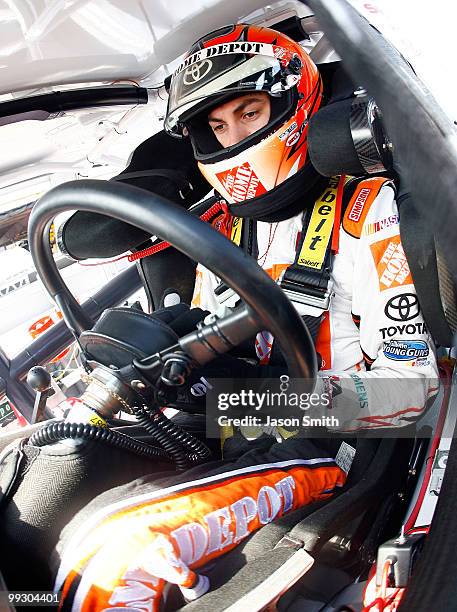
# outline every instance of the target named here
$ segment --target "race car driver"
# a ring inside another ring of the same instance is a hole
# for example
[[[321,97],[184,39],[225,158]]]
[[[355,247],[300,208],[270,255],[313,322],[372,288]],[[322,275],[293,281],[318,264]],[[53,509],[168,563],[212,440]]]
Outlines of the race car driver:
[[[251,26],[237,25],[221,29],[198,41],[173,76],[165,128],[191,138],[200,169],[224,202],[226,209],[213,224],[248,252],[278,282],[287,269],[326,270],[332,260],[325,296],[330,304],[303,299],[297,305],[317,331],[316,348],[322,358],[318,384],[332,393],[332,412],[343,412],[343,398],[353,394],[358,400],[356,413],[342,416],[343,429],[351,432],[358,429],[401,426],[420,416],[428,397],[436,391],[437,370],[434,349],[422,318],[400,238],[394,182],[377,176],[358,183],[343,215],[340,208],[346,178],[323,178],[312,168],[307,151],[308,122],[324,102],[319,71],[299,45],[277,31]],[[232,461],[201,466],[179,476],[143,479],[99,496],[67,526],[59,550],[61,562],[54,588],[63,592],[64,610],[159,609],[166,582],[177,584],[187,599],[196,599],[209,589],[208,579],[196,570],[231,549],[259,527],[300,506],[328,496],[345,482],[345,472],[335,461],[335,457],[307,439],[289,437],[279,444],[273,437],[262,436],[245,443],[244,452]],[[223,310],[219,280],[199,265],[193,304],[217,313]],[[273,359],[274,339],[263,333],[257,340],[257,354],[262,365]],[[385,381],[414,381],[405,394]]]
[[[348,181],[346,177],[320,177],[310,162],[307,143],[309,122],[326,101],[319,71],[301,46],[280,33],[266,28],[238,25],[216,31],[198,41],[173,76],[166,127],[171,133],[180,132],[189,136],[201,171],[228,207],[230,222],[223,215],[213,223],[255,258],[272,278],[295,291],[289,294],[316,337],[316,349],[321,359],[320,388],[338,388],[334,409],[351,393],[359,397],[359,407],[343,419],[345,428],[353,430],[404,425],[420,416],[429,395],[436,391],[437,370],[433,345],[422,318],[408,264],[401,244],[395,182],[376,175],[361,181]],[[202,266],[198,265],[193,305],[214,312],[222,312],[220,280]],[[273,340],[266,332],[257,337],[257,354],[261,363],[269,362]],[[343,215],[341,211],[342,191],[353,191]],[[329,305],[310,300],[307,294],[330,296]],[[294,300],[301,283],[308,286],[301,298]],[[325,286],[325,270],[331,268],[330,278]]]

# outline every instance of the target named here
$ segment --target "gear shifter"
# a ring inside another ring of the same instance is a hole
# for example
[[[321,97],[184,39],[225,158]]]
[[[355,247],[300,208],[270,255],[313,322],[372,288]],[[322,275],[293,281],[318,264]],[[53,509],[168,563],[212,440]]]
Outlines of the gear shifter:
[[[30,369],[27,375],[27,382],[36,393],[33,412],[31,420],[31,424],[39,422],[46,418],[46,400],[55,393],[51,386],[51,376],[43,366],[35,366]]]

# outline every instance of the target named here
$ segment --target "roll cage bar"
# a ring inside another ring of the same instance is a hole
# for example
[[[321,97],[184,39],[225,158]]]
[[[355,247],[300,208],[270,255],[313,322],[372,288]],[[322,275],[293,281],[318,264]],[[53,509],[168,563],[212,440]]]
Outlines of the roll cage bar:
[[[44,364],[57,355],[75,339],[64,321],[60,321],[13,358],[9,359],[0,347],[0,390],[4,387],[7,396],[21,412],[28,421],[33,413],[34,393],[24,380],[31,366]],[[132,267],[120,273],[93,296],[86,300],[82,305],[89,319],[95,321],[106,309],[117,305],[125,300],[136,291],[141,288],[142,284],[137,268]]]

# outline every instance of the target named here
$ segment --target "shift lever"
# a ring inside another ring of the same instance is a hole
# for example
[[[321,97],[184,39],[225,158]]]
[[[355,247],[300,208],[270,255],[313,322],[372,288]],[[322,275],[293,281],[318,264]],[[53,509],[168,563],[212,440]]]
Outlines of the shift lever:
[[[46,404],[47,399],[55,393],[51,386],[51,376],[43,366],[35,366],[30,369],[27,375],[27,382],[36,392],[33,412],[31,420],[31,424],[32,424],[42,421],[45,416]]]

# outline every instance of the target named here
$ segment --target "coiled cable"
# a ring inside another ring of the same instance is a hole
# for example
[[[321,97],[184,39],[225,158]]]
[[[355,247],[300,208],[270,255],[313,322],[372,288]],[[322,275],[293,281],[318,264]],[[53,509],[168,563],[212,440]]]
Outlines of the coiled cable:
[[[122,433],[103,427],[88,424],[60,421],[46,424],[37,431],[33,433],[29,440],[29,444],[39,447],[69,438],[80,438],[100,441],[148,458],[159,458],[168,461],[172,461],[173,457],[166,450],[148,445]]]
[[[186,431],[166,417],[160,410],[156,410],[143,407],[144,408],[133,408],[133,411],[138,421],[144,428],[173,458],[176,464],[177,471],[183,471],[193,464],[200,463],[204,461],[210,457],[211,453],[208,447],[201,441]]]

